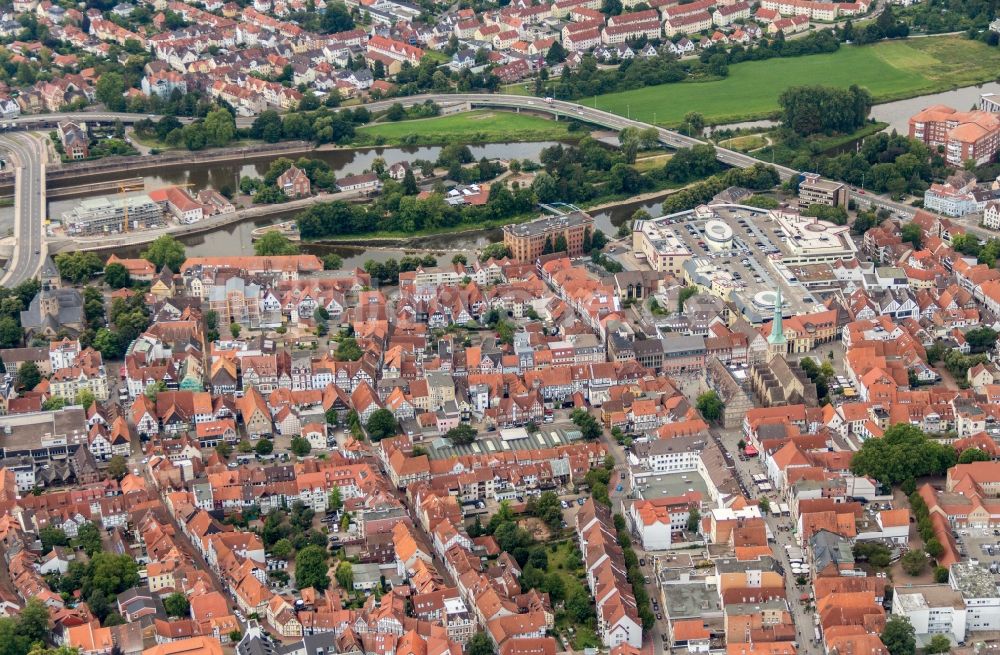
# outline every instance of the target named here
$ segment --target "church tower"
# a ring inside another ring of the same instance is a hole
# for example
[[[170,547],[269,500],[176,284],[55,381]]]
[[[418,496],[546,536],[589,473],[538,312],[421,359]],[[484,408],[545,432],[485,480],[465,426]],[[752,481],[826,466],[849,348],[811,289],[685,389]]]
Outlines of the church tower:
[[[777,289],[774,310],[774,314],[768,339],[768,361],[779,355],[783,356],[787,354],[787,340],[783,331],[783,323],[782,308],[783,304],[780,286]]]

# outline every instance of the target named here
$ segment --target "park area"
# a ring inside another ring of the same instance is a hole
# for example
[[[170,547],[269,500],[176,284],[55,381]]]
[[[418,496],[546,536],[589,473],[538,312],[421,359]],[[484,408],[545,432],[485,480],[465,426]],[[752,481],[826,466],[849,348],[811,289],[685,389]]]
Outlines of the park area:
[[[673,83],[600,96],[596,98],[596,107],[646,122],[669,126],[679,125],[688,112],[699,111],[710,125],[770,117],[778,111],[778,97],[788,86],[823,85],[845,88],[855,84],[868,89],[876,102],[886,102],[975,84],[995,79],[1000,66],[1000,49],[956,36],[937,37],[887,41],[865,46],[843,46],[835,53],[744,62],[730,66],[728,77],[714,81]],[[587,99],[589,107],[595,101]]]
[[[357,135],[367,142],[378,142],[385,145],[434,145],[458,142],[462,144],[549,141],[566,140],[571,136],[567,128],[569,122],[558,122],[531,114],[488,110],[480,110],[431,118],[379,123],[368,125],[357,130]]]

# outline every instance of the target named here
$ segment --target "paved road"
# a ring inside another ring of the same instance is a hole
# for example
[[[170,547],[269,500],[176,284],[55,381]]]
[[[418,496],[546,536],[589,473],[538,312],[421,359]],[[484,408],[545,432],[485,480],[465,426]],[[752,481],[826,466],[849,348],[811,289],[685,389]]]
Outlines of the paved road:
[[[7,286],[14,286],[34,277],[41,265],[45,252],[43,225],[45,208],[43,199],[44,185],[45,147],[40,140],[26,134],[8,134],[0,136],[0,147],[10,152],[16,167],[15,212],[15,245],[12,257],[0,282]]]

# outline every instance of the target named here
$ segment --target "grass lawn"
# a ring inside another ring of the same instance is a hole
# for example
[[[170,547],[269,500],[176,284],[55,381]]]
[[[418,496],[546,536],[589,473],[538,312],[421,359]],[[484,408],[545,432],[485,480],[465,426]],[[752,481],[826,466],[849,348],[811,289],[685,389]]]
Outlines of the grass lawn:
[[[567,598],[579,588],[589,595],[590,593],[586,586],[585,572],[576,544],[571,538],[557,544],[554,552],[551,545],[546,550],[548,561],[547,573],[555,572],[563,579]],[[558,611],[556,621],[556,629],[577,651],[589,647],[600,647],[601,643],[596,634],[596,626],[589,623],[582,624],[575,621],[563,611]]]
[[[517,142],[564,140],[572,137],[567,128],[568,122],[559,122],[527,114],[488,110],[474,111],[437,117],[371,125],[360,128],[357,133],[370,142],[380,139],[387,145],[426,145],[448,143],[454,141],[466,143]]]
[[[667,125],[679,125],[687,112],[698,111],[712,124],[763,118],[773,115],[778,109],[777,98],[789,86],[819,84],[846,88],[854,83],[867,88],[879,103],[970,85],[995,79],[1000,68],[1000,50],[956,35],[883,42],[865,46],[843,46],[835,53],[740,63],[730,67],[728,77],[722,80],[668,84],[598,96],[597,107],[639,120]]]
[[[762,135],[751,134],[743,136],[735,137],[719,142],[719,145],[726,148],[743,152],[746,152],[760,148],[768,144],[766,140]]]

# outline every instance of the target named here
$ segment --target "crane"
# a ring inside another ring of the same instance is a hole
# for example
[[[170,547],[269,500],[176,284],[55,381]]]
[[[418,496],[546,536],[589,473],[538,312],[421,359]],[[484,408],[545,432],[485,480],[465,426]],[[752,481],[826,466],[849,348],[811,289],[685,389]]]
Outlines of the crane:
[[[129,228],[128,212],[129,208],[125,194],[144,190],[144,184],[140,182],[141,183],[131,183],[119,185],[119,190],[125,202],[123,204],[124,208],[123,229],[124,234],[128,232]]]

